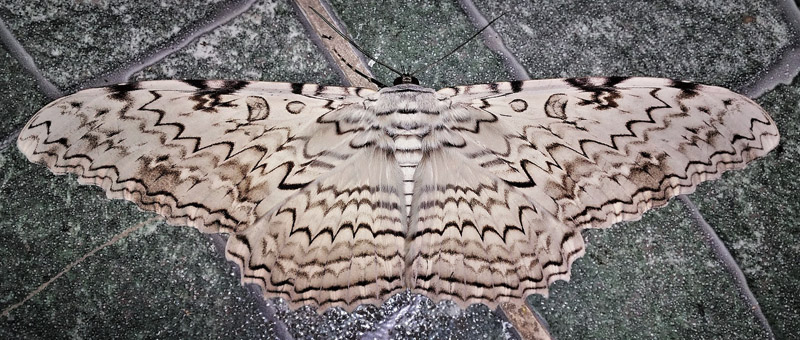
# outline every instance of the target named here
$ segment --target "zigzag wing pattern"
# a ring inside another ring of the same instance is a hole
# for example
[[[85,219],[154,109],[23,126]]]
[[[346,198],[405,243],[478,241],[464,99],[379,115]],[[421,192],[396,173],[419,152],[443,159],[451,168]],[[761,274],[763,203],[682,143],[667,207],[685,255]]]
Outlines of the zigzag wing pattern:
[[[100,185],[110,198],[124,198],[166,217],[171,224],[190,224],[205,232],[230,232],[226,256],[241,266],[243,281],[261,285],[265,295],[285,297],[293,307],[306,304],[352,308],[363,303],[376,303],[405,288],[437,298],[449,298],[463,305],[476,302],[492,305],[532,293],[546,294],[551,281],[569,278],[571,264],[585,252],[581,228],[610,226],[614,222],[639,218],[649,208],[661,206],[673,195],[691,192],[701,181],[719,177],[724,170],[739,168],[775,147],[780,137],[773,121],[760,107],[744,97],[721,88],[661,79],[635,78],[582,78],[487,84],[434,90],[406,83],[376,92],[365,89],[278,83],[226,81],[151,81],[81,91],[53,102],[36,114],[19,135],[18,147],[32,161],[45,164],[56,174],[75,173],[81,182]]]
[[[413,291],[439,298],[450,299],[465,307],[471,303],[484,303],[492,307],[503,301],[521,298],[532,293],[547,295],[549,283],[559,279],[568,279],[572,262],[584,254],[584,242],[578,230],[562,222],[523,193],[486,170],[463,154],[442,149],[429,153],[423,158],[417,173],[417,190],[414,197],[414,213],[411,220],[416,222],[409,231],[409,251],[407,258],[406,280]]]
[[[405,214],[402,198],[402,180],[397,163],[390,154],[376,152],[371,148],[366,148],[351,157],[348,161],[291,196],[268,216],[256,222],[252,227],[229,238],[227,249],[228,258],[242,266],[243,281],[258,284],[268,296],[285,297],[293,308],[308,304],[322,307],[341,306],[350,310],[363,303],[379,304],[390,295],[406,288],[402,276],[404,266]]]
[[[241,266],[243,281],[259,284],[267,296],[283,296],[295,306],[312,303],[325,307],[339,305],[352,308],[361,303],[375,303],[404,287],[402,282],[405,218],[400,167],[391,153],[375,151],[381,136],[371,129],[374,114],[363,107],[364,98],[374,96],[374,90],[277,83],[220,81],[151,81],[82,91],[51,103],[34,116],[19,136],[18,147],[31,161],[45,164],[55,173],[76,173],[80,182],[100,185],[110,198],[124,198],[166,217],[171,224],[190,224],[206,232],[230,232],[226,256]]]
[[[336,121],[318,125],[316,120],[333,110],[359,100],[358,89],[295,84],[233,81],[147,81],[81,91],[53,102],[38,112],[23,129],[18,140],[18,147],[31,161],[46,164],[55,174],[76,173],[80,182],[100,185],[109,197],[134,201],[140,208],[162,214],[172,224],[194,226],[206,232],[232,232],[246,228],[300,187],[349,157],[347,150],[340,153],[330,146],[344,143],[354,134],[340,131]]]
[[[700,182],[719,177],[725,170],[739,168],[777,146],[779,133],[770,116],[748,98],[721,88],[663,79],[641,78],[582,78],[486,84],[442,89],[435,94],[447,109],[440,111],[440,128],[422,144],[439,146],[423,155],[415,177],[416,186],[410,228],[406,278],[413,290],[465,303],[482,302],[492,306],[504,300],[521,298],[530,293],[546,294],[550,283],[558,279],[569,279],[571,263],[584,254],[582,227],[606,227],[618,221],[638,219],[648,209],[663,205],[674,195],[692,192]]]
[[[637,219],[648,209],[664,205],[672,196],[693,192],[701,181],[718,178],[725,170],[743,168],[748,162],[769,152],[779,142],[779,132],[770,116],[756,104],[747,98],[723,88],[657,78],[578,78],[559,80],[540,80],[440,89],[439,95],[491,114],[497,121],[482,125],[480,131],[462,130],[468,146],[459,149],[465,155],[573,228],[606,227],[616,222]]]

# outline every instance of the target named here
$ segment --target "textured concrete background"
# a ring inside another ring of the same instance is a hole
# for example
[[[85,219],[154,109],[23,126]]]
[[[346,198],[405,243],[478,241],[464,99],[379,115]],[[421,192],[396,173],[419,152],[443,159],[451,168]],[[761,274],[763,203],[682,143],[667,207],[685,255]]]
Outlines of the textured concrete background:
[[[800,80],[778,86],[778,80],[794,78],[800,65],[797,6],[786,1],[474,1],[402,1],[380,2],[331,0],[330,5],[354,39],[384,62],[408,70],[437,58],[475,31],[475,16],[489,18],[506,13],[493,27],[498,37],[481,37],[419,77],[423,84],[434,87],[505,80],[596,75],[642,75],[684,79],[728,87],[754,96],[773,115],[783,136],[779,148],[747,168],[701,186],[687,205],[677,201],[645,215],[643,220],[587,232],[587,255],[574,264],[572,281],[554,283],[549,300],[534,295],[527,300],[548,321],[552,334],[559,339],[618,339],[641,338],[743,339],[800,338],[800,173]],[[53,176],[41,166],[29,164],[10,141],[24,122],[51,99],[87,86],[126,80],[178,78],[217,78],[342,84],[337,72],[326,62],[289,1],[122,1],[82,0],[41,3],[19,0],[0,0],[0,34],[4,43],[0,53],[0,261],[0,309],[6,310],[58,275],[56,279],[0,321],[0,338],[72,337],[183,338],[356,338],[368,332],[386,330],[392,339],[473,338],[502,339],[515,336],[503,320],[485,306],[475,304],[463,312],[447,301],[435,304],[422,297],[401,293],[380,306],[362,306],[351,315],[335,308],[320,315],[308,308],[292,311],[280,300],[264,300],[240,285],[234,267],[225,261],[213,239],[190,228],[172,227],[147,220],[153,215],[140,212],[130,203],[105,200],[99,188],[78,186],[73,178]],[[726,258],[706,240],[695,217],[699,213],[714,229],[733,258]],[[75,266],[69,265],[133,226],[142,226],[126,237],[93,253]],[[722,263],[732,259],[745,275],[746,283],[736,280]],[[502,39],[511,55],[500,56],[487,46]],[[517,61],[526,74],[507,70],[509,58]],[[378,68],[374,73],[387,83],[395,76]],[[745,297],[751,291],[761,309]],[[464,11],[473,4],[477,12]]]

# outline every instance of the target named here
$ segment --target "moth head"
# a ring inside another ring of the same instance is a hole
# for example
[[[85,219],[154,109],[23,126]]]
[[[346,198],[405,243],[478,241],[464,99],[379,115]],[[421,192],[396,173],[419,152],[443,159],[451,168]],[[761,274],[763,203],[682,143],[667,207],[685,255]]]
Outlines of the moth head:
[[[393,85],[408,84],[412,84],[419,85],[419,82],[417,78],[409,74],[401,74],[400,76],[394,79],[393,84]]]

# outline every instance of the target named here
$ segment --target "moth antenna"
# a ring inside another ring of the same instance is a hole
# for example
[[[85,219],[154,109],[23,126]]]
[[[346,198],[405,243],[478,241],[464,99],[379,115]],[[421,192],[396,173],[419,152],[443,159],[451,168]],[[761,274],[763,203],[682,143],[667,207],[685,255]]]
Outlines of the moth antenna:
[[[310,9],[331,28],[335,32],[349,43],[356,49],[369,59],[382,66],[397,74],[402,76],[404,73],[378,60],[370,54],[365,51],[353,40],[346,35],[338,29],[320,13],[315,9],[313,7],[309,6]]]
[[[366,79],[380,88],[388,87],[385,84],[373,77],[359,70],[343,57],[336,48],[333,48],[333,51],[340,60],[350,69],[358,75]]]
[[[489,22],[482,28],[476,32],[471,36],[444,56],[441,57],[432,63],[424,66],[408,74],[412,76],[420,72],[423,72],[429,68],[437,64],[451,55],[475,38],[497,20],[502,17],[506,13],[502,13],[496,17]]]

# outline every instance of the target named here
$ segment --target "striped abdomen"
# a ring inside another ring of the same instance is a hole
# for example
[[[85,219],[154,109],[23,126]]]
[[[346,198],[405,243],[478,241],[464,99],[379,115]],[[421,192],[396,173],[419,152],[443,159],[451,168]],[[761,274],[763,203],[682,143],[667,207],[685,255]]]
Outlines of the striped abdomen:
[[[403,191],[407,216],[411,216],[411,207],[414,190],[414,175],[423,155],[422,146],[422,139],[430,130],[429,124],[421,124],[414,119],[418,114],[410,114],[403,117],[391,125],[386,132],[394,141],[394,147],[395,157],[402,171],[403,177]]]

